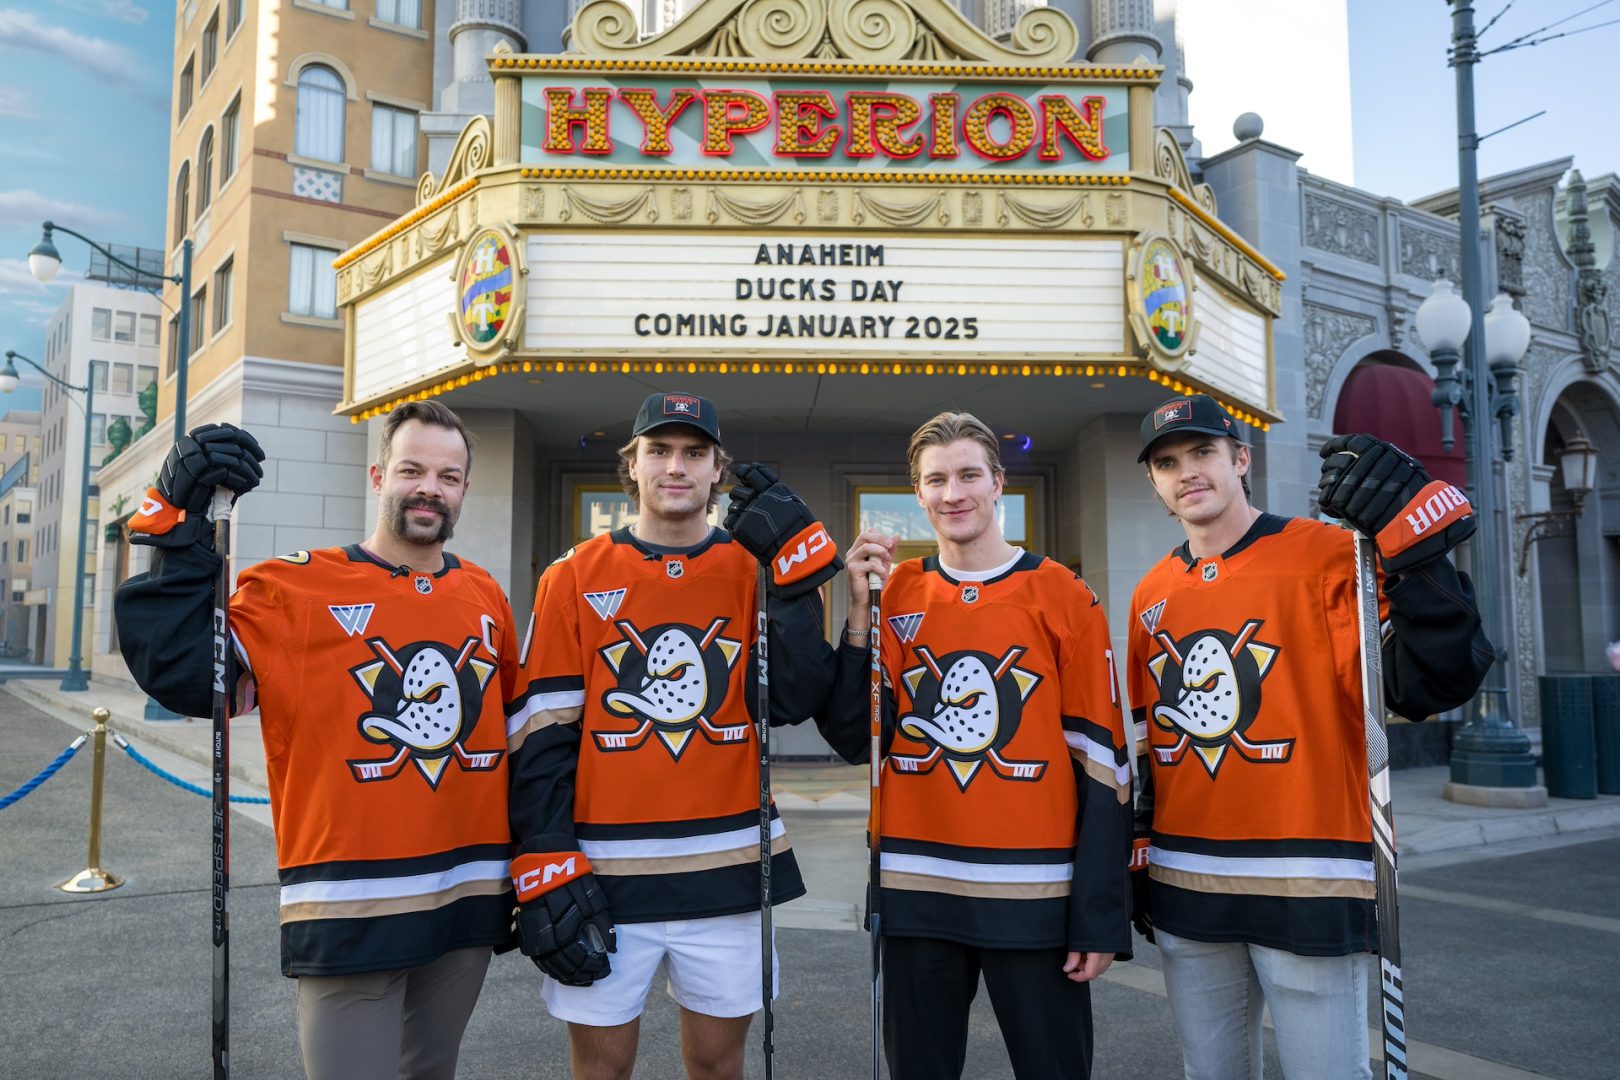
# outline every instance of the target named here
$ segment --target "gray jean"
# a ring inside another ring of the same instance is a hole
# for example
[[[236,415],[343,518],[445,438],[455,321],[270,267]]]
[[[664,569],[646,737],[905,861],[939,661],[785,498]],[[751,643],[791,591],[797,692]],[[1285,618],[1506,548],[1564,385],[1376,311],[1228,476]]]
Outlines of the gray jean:
[[[453,950],[429,964],[411,968],[340,976],[303,976],[298,979],[299,1036],[304,1067],[309,1080],[453,1080],[462,1037],[482,987],[492,953],[488,946]]]
[[[1367,1000],[1368,958],[1362,954],[1331,957],[1301,956],[1269,947],[1243,943],[1212,943],[1179,938],[1158,928],[1155,935],[1161,954],[1166,988],[1183,1053],[1187,1080],[1262,1080],[1264,1063],[1261,1036],[1263,1009],[1270,1007],[1283,1074],[1292,1080],[1371,1080]]]

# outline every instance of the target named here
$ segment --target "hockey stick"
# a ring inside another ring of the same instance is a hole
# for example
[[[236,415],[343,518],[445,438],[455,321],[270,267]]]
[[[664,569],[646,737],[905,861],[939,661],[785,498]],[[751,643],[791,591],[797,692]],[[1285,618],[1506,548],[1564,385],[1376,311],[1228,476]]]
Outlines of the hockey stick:
[[[1384,1070],[1385,1080],[1407,1080],[1407,1048],[1404,1021],[1404,995],[1399,936],[1396,859],[1383,688],[1380,627],[1375,544],[1370,538],[1357,532],[1354,537],[1362,677],[1376,884],[1376,922],[1380,960]]]
[[[880,1079],[881,1043],[881,1009],[882,1005],[880,900],[881,880],[880,851],[880,808],[882,720],[881,695],[882,680],[881,663],[880,611],[882,579],[877,573],[868,573],[870,615],[869,640],[871,674],[870,703],[870,778],[869,841],[870,852],[868,921],[871,945],[872,986],[871,990],[872,1080]]]
[[[226,681],[230,643],[228,627],[230,594],[231,522],[234,494],[226,488],[215,488],[211,510],[215,533],[215,550],[221,560],[214,587],[213,630],[212,759],[212,934],[213,956],[212,987],[212,1055],[214,1080],[227,1080],[229,1073],[228,1049],[229,1037],[229,705]]]
[[[770,811],[771,794],[769,752],[769,707],[767,587],[770,572],[762,562],[757,573],[758,693],[758,729],[760,800],[759,804],[762,998],[764,1074],[767,1080],[773,1077],[773,1019],[772,1000],[774,987],[772,957],[771,876],[772,845]]]

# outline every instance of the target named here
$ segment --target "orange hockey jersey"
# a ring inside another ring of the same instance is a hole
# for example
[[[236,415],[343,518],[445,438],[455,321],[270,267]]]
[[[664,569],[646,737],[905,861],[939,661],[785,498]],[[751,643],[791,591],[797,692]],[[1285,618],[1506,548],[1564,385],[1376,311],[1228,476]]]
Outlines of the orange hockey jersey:
[[[243,674],[238,703],[260,708],[279,864],[283,967],[287,975],[328,975],[399,968],[430,962],[450,949],[507,942],[511,907],[504,705],[515,693],[518,645],[506,597],[485,571],[446,553],[444,570],[431,576],[389,567],[354,545],[281,556],[242,571],[230,611],[230,626]]]
[[[1335,525],[1265,514],[1238,545],[1220,556],[1194,560],[1184,545],[1153,567],[1134,592],[1127,681],[1141,749],[1151,763],[1149,870],[1154,923],[1174,934],[1207,941],[1249,941],[1306,955],[1339,955],[1367,948],[1372,934],[1374,883],[1352,533]]]
[[[582,543],[550,566],[539,583],[522,676],[524,690],[509,712],[506,735],[513,758],[512,818],[516,840],[522,849],[584,852],[602,886],[615,922],[702,918],[759,909],[759,750],[754,724],[757,560],[720,529],[694,550],[665,554],[640,544],[626,529]],[[820,712],[831,679],[832,651],[823,639],[818,596],[771,602],[771,715],[774,724],[798,722]],[[773,805],[772,903],[793,899],[805,892],[796,862]]]
[[[935,937],[992,948],[1047,948],[1130,953],[1128,867],[1131,775],[1110,640],[1103,611],[1091,589],[1068,568],[1027,553],[1005,570],[979,580],[953,577],[934,557],[897,565],[882,592],[881,641],[888,730],[892,732],[881,779],[878,813],[883,933],[895,937]],[[837,693],[841,713],[866,716],[870,675],[861,650],[844,647]]]

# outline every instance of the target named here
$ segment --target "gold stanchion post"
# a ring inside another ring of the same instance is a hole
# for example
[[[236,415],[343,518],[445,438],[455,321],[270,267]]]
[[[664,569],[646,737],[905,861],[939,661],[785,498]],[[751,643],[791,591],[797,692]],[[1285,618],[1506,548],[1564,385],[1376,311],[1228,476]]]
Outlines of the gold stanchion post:
[[[100,867],[100,841],[107,727],[110,711],[103,707],[97,707],[92,714],[95,724],[93,731],[93,767],[87,867],[56,887],[70,893],[98,893],[118,888],[124,883],[121,877]]]

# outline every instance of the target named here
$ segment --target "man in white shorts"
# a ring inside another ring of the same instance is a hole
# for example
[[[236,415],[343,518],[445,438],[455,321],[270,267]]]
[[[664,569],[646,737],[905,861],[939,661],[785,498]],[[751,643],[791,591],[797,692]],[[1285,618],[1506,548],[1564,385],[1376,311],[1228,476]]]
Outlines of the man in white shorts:
[[[550,1014],[568,1022],[575,1080],[623,1080],[634,1068],[641,1012],[658,964],[667,964],[670,996],[680,1005],[683,1061],[692,1080],[741,1080],[749,1022],[762,1005],[757,714],[756,583],[761,564],[804,550],[770,586],[770,717],[788,723],[821,713],[836,661],[824,635],[817,587],[842,568],[835,549],[801,500],[761,466],[740,466],[725,530],[708,523],[729,465],[713,403],[692,394],[656,393],[645,401],[620,456],[620,480],[639,513],[635,524],[573,547],[550,566],[539,582],[518,699],[508,712],[515,881],[523,949],[547,975],[542,994]],[[794,899],[806,891],[773,805],[772,903]]]

